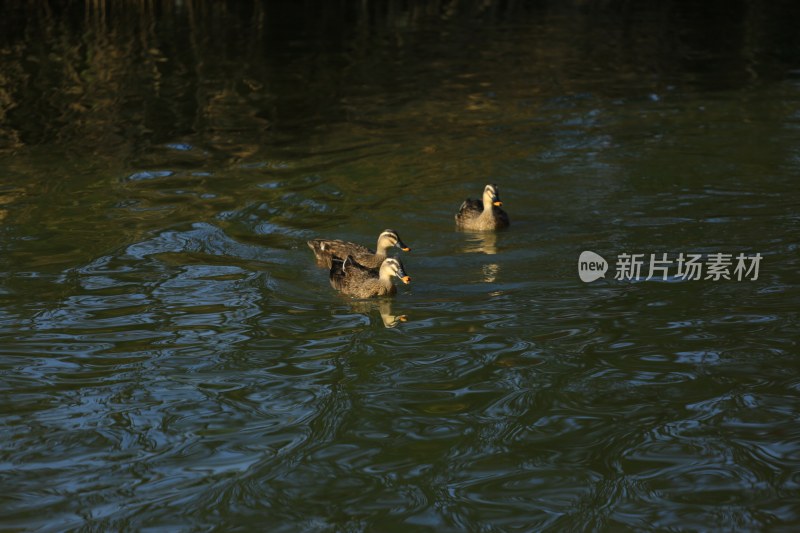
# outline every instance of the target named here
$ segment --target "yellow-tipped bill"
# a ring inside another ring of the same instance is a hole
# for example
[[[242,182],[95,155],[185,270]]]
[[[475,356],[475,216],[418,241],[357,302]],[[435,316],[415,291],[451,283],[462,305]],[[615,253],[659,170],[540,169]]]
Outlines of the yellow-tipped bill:
[[[405,275],[407,276],[402,276],[400,279],[402,280],[404,284],[409,284],[411,280],[410,276]]]

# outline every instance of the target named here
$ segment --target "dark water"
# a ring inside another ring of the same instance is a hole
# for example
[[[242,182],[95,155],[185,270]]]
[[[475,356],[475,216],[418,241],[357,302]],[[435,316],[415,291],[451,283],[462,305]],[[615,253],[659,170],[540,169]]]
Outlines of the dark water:
[[[704,530],[791,531],[800,525],[800,243],[800,46],[798,10],[792,3],[560,3],[490,3],[284,5],[211,3],[50,4],[13,2],[4,7],[0,53],[0,523],[7,530],[314,531]],[[413,281],[392,300],[356,303],[334,293],[304,242],[311,237],[331,236],[369,244],[387,227],[396,228],[413,251],[401,256]],[[616,258],[622,254],[761,254],[758,279],[681,280],[673,267],[667,280],[614,280]],[[513,226],[495,235],[454,232],[453,215],[464,197],[477,196],[489,181],[498,184]],[[612,263],[605,279],[589,284],[578,279],[578,255],[588,249]]]

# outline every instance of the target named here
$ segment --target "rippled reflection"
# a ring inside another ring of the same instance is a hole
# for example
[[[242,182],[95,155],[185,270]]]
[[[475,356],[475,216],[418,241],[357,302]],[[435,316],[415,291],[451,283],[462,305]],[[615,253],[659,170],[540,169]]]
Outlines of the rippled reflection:
[[[492,283],[496,281],[497,277],[500,272],[500,265],[495,263],[482,265],[483,281],[487,283]]]
[[[485,231],[481,232],[460,232],[464,235],[465,243],[463,249],[463,253],[481,253],[489,255],[493,255],[497,254],[497,242],[498,236],[497,232],[491,231]]]
[[[488,255],[496,255],[498,251],[497,245],[498,233],[493,231],[475,232],[463,231],[458,233],[463,235],[464,242],[461,253],[476,253]],[[495,283],[501,270],[501,262],[494,262],[481,265],[481,281],[488,283]]]
[[[369,316],[377,312],[381,318],[383,325],[387,328],[393,328],[402,323],[407,321],[408,317],[404,314],[395,314],[393,300],[388,298],[382,298],[377,300],[363,301],[357,301],[350,304],[353,311],[364,314]]]

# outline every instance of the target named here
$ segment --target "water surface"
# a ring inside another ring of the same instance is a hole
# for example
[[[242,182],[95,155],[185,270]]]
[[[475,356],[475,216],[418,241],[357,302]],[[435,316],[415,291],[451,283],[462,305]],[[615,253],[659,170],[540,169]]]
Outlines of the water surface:
[[[11,2],[2,33],[0,196],[0,523],[11,529],[53,531],[96,529],[173,530],[377,531],[639,530],[644,529],[790,530],[800,524],[800,365],[798,361],[800,162],[800,47],[795,6],[752,2],[718,11],[669,2],[654,7],[498,5],[325,7],[315,17],[300,8],[235,4],[59,8]],[[391,300],[356,302],[335,294],[304,241],[325,235],[372,245],[383,228],[396,228],[413,251],[400,257],[414,281]],[[758,280],[614,280],[614,260],[621,253],[762,254]],[[497,183],[513,225],[498,234],[456,233],[452,218],[464,197],[477,197],[488,182]],[[613,263],[605,279],[587,285],[578,279],[577,258],[592,249]]]

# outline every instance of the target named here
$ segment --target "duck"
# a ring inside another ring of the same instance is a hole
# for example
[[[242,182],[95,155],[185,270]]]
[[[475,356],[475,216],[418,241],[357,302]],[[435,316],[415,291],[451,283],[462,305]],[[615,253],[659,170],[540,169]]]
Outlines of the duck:
[[[381,264],[377,272],[360,264],[351,256],[347,256],[344,260],[333,258],[330,273],[330,282],[332,287],[345,295],[357,298],[369,298],[381,296],[390,296],[396,294],[396,288],[392,281],[392,277],[397,277],[405,284],[410,283],[411,278],[407,275],[401,262],[394,258],[386,258]]]
[[[460,229],[476,231],[482,231],[495,230],[508,227],[510,223],[509,218],[506,212],[499,207],[502,206],[497,185],[493,184],[487,184],[484,190],[482,200],[478,200],[466,199],[462,204],[458,212],[455,216],[456,225]]]
[[[333,259],[337,258],[341,260],[351,257],[354,262],[376,272],[387,257],[387,251],[390,247],[395,246],[406,252],[410,251],[409,247],[404,243],[397,232],[391,229],[386,229],[378,236],[376,252],[358,244],[340,240],[320,239],[320,238],[307,241],[308,245],[314,253],[318,266],[331,269]]]

